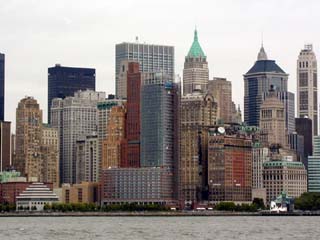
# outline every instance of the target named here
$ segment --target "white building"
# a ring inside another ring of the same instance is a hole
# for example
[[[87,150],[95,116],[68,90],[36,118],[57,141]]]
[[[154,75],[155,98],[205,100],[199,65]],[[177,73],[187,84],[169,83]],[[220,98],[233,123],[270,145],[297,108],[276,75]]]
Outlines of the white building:
[[[51,205],[51,204],[59,201],[59,199],[56,194],[51,191],[47,186],[42,183],[32,183],[26,190],[19,194],[16,198],[16,209],[19,211],[23,210],[34,211],[40,211],[44,210],[44,206],[47,204]]]
[[[76,142],[80,137],[97,131],[97,103],[105,99],[105,92],[95,92],[91,90],[79,91],[75,93],[74,97],[68,97],[64,99],[56,98],[52,100],[51,115],[51,125],[58,129],[60,140],[60,169],[61,183],[76,183]]]
[[[299,118],[303,118],[303,117],[307,116],[313,121],[313,125],[312,129],[313,135],[318,135],[318,114],[317,83],[317,61],[315,53],[313,51],[313,45],[306,45],[304,49],[301,50],[297,61],[297,114]]]

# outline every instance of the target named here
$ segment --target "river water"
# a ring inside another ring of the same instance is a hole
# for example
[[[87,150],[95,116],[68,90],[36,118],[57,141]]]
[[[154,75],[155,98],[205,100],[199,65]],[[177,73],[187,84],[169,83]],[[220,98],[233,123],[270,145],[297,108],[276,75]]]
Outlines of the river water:
[[[6,217],[0,218],[0,240],[22,240],[26,239],[35,240],[68,240],[93,239],[98,240],[102,239],[115,240],[139,240],[146,239],[159,240],[157,239],[174,240],[221,240],[235,239],[252,240],[277,239],[297,239],[301,240],[306,239],[320,239],[320,217],[248,217],[244,216],[230,217],[216,217],[211,217]]]

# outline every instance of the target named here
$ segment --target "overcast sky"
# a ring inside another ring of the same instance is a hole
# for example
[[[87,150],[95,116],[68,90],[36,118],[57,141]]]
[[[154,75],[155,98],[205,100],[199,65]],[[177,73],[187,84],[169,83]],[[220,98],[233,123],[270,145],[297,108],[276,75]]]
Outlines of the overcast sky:
[[[126,41],[135,41],[135,36],[139,36],[140,41],[153,44],[175,45],[175,58],[176,74],[182,75],[184,59],[192,43],[194,27],[197,26],[200,43],[207,57],[211,79],[215,77],[225,77],[232,82],[233,92],[233,100],[243,108],[243,74],[247,72],[256,59],[261,43],[261,36],[263,31],[265,49],[270,59],[274,59],[289,75],[289,90],[295,92],[296,86],[296,62],[300,49],[307,43],[313,43],[316,54],[319,55],[320,44],[320,1],[316,0],[193,0],[123,0],[119,1],[107,0],[0,0],[0,52],[6,53],[6,119],[15,125],[15,110],[20,99],[27,95],[36,98],[39,102],[44,114],[44,122],[47,118],[47,68],[59,63],[65,66],[88,67],[96,67],[96,90],[114,93],[115,83],[114,65],[115,59],[115,44]]]

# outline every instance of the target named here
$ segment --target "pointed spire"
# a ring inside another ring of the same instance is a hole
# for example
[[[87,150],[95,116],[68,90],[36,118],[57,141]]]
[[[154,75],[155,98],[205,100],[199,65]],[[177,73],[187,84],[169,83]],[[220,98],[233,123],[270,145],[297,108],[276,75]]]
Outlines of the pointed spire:
[[[263,41],[260,49],[260,50],[258,54],[257,60],[259,61],[268,60],[268,58],[263,46]]]
[[[204,58],[206,57],[198,41],[198,35],[197,30],[195,27],[194,34],[194,39],[191,47],[188,53],[187,57],[191,57],[196,58],[200,57]]]

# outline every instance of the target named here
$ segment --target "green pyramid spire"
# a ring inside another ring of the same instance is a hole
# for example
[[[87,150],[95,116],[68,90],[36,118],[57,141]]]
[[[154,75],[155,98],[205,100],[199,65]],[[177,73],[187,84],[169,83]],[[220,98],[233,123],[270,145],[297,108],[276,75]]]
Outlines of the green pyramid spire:
[[[198,36],[197,31],[195,28],[194,35],[194,40],[190,49],[187,56],[188,57],[198,58],[199,57],[205,58],[206,57],[198,41]]]

